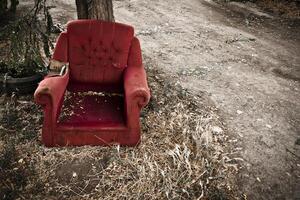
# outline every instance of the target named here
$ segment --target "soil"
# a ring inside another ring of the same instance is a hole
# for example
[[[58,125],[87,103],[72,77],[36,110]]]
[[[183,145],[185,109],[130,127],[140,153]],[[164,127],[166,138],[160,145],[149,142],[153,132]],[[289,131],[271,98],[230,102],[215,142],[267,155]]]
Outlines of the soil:
[[[236,179],[240,194],[246,199],[297,199],[300,195],[300,148],[299,144],[300,134],[300,36],[300,19],[286,19],[271,13],[267,13],[252,4],[232,3],[219,3],[209,0],[173,0],[167,1],[161,0],[153,1],[123,0],[125,1],[114,0],[115,21],[131,24],[135,27],[136,35],[140,39],[144,58],[184,88],[196,96],[200,95],[207,99],[207,104],[214,104],[227,134],[232,138],[236,139],[241,149],[240,155],[243,161]],[[52,9],[54,23],[64,24],[69,20],[77,18],[74,0],[52,1],[56,7]]]
[[[174,74],[179,75],[178,82],[195,94],[204,93],[214,102],[229,131],[239,142],[243,149],[241,155],[245,161],[243,169],[237,178],[242,192],[246,194],[249,199],[297,199],[300,195],[300,146],[295,143],[300,136],[300,82],[300,24],[299,19],[284,19],[263,11],[252,4],[245,5],[240,3],[218,4],[212,1],[187,0],[157,1],[145,1],[131,0],[129,1],[115,1],[115,20],[134,25],[137,35],[141,41],[144,54],[156,62],[158,68],[162,69],[171,76]]]

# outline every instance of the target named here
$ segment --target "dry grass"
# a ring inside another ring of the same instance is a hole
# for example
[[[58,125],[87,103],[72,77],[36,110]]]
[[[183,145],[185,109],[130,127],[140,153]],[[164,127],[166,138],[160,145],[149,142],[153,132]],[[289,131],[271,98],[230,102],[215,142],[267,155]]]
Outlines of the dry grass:
[[[228,2],[232,1],[243,2],[253,2],[255,3],[263,9],[270,12],[274,13],[283,17],[294,19],[299,19],[300,17],[300,1],[298,0],[220,0],[223,1]]]
[[[270,11],[281,15],[285,17],[292,18],[300,18],[300,1],[296,0],[259,0],[261,1],[257,1],[257,4],[263,8]]]
[[[41,122],[41,113],[37,112],[37,107],[27,96],[17,100],[3,100],[2,105],[11,105],[6,108],[1,108],[0,116],[2,120],[0,139],[0,152],[4,152],[11,145],[10,141],[14,141],[15,156],[10,162],[13,167],[23,170],[19,173],[24,173],[23,184],[16,187],[18,181],[13,179],[14,171],[8,176],[8,168],[1,168],[2,183],[0,185],[0,198],[5,199],[3,195],[8,195],[7,191],[12,191],[13,197],[38,199],[42,196],[55,199],[196,199],[233,199],[238,198],[234,178],[239,168],[240,159],[238,155],[239,148],[235,148],[235,140],[230,140],[218,117],[216,109],[212,106],[208,105],[203,96],[194,96],[181,87],[178,83],[156,69],[147,61],[149,81],[152,92],[152,100],[142,114],[142,126],[143,132],[141,144],[135,148],[123,148],[117,145],[108,147],[50,148],[45,148],[35,136],[24,138],[28,125],[37,135]],[[8,115],[6,109],[18,113],[15,117],[16,122],[12,124],[7,124]],[[24,121],[30,121],[25,126]],[[8,159],[2,156],[2,160]]]

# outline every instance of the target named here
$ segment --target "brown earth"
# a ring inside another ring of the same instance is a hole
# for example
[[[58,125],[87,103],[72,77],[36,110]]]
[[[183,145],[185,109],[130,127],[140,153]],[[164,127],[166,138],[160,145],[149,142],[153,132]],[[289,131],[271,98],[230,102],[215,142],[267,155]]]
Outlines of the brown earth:
[[[188,0],[156,1],[132,1],[115,1],[115,14],[118,21],[133,24],[142,43],[142,47],[145,55],[156,61],[157,67],[162,69],[171,75],[175,74],[179,75],[178,82],[196,94],[203,93],[207,94],[216,105],[230,133],[238,139],[243,149],[241,154],[245,162],[245,166],[238,178],[241,190],[245,192],[249,199],[297,199],[300,195],[300,147],[295,143],[300,136],[300,94],[299,90],[300,70],[300,25],[299,20],[282,19],[263,12],[251,4],[244,5],[239,3],[217,4],[211,1]]]

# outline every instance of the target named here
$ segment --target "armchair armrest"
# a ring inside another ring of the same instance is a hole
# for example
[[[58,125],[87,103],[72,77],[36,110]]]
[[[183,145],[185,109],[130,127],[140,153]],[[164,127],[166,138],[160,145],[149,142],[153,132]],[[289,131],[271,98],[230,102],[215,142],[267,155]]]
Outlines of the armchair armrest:
[[[57,118],[58,114],[58,110],[60,109],[62,100],[69,80],[69,71],[68,68],[66,72],[63,76],[47,77],[42,81],[40,83],[34,94],[34,99],[37,104],[41,105],[44,109],[48,110],[49,113],[51,117],[51,123],[53,123]]]
[[[148,103],[150,99],[150,91],[148,87],[146,75],[146,73],[143,67],[144,66],[134,67],[133,66],[127,68],[124,75],[124,82],[125,98],[127,105],[127,110],[129,110],[131,106],[136,106],[140,108],[140,109],[148,104]]]
[[[140,45],[139,40],[135,37],[134,37],[131,44],[128,61],[128,66],[125,71],[124,77],[124,81],[125,99],[127,106],[126,105],[127,113],[129,110],[136,109],[131,106],[135,106],[140,109],[145,106],[149,102],[150,98],[150,91],[148,87],[146,73],[143,66],[142,62],[142,58]]]

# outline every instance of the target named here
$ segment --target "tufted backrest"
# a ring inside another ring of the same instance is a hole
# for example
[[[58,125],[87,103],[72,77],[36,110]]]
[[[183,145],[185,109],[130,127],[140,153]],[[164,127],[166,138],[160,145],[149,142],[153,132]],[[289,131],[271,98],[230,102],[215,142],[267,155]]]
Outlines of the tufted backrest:
[[[67,27],[68,47],[68,55],[70,70],[70,77],[71,81],[94,83],[117,83],[121,82],[124,69],[127,67],[127,63],[129,51],[134,32],[133,28],[130,26],[118,23],[99,21],[101,20],[78,20],[68,23]]]

